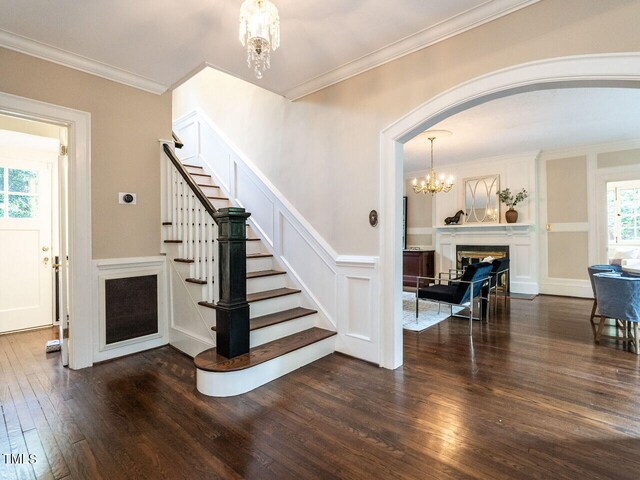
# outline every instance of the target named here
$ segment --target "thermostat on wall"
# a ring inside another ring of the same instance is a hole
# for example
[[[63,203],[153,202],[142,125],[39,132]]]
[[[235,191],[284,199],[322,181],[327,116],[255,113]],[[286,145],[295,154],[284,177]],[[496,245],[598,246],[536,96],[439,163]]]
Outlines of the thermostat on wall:
[[[137,197],[135,193],[131,193],[121,192],[119,194],[119,204],[130,205],[135,205],[137,200]]]

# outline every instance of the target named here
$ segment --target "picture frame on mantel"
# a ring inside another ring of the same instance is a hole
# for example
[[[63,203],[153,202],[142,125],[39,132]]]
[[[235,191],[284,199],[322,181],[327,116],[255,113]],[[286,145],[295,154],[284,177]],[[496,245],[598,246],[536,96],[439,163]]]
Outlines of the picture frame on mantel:
[[[408,202],[408,198],[407,196],[403,196],[403,224],[402,228],[403,236],[402,241],[403,249],[406,250],[407,248],[407,216]]]

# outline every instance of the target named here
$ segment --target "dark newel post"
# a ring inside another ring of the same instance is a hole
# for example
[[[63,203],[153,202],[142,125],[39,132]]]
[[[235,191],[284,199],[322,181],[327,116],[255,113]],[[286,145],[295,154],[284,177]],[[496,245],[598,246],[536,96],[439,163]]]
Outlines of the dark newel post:
[[[249,306],[246,297],[246,219],[251,215],[243,208],[229,207],[218,209],[214,216],[218,226],[218,242],[219,246],[218,259],[219,300],[216,307],[216,329],[217,353],[230,359],[249,352],[250,341]]]

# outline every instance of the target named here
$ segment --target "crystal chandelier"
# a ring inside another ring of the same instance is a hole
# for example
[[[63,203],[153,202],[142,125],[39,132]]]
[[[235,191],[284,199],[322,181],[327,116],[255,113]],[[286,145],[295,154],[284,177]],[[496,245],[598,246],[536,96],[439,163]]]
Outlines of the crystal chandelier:
[[[420,137],[424,136],[427,137],[430,142],[431,150],[431,161],[429,173],[425,176],[425,180],[422,180],[418,186],[418,179],[414,178],[412,183],[414,192],[426,194],[430,192],[432,196],[438,193],[443,192],[448,193],[453,187],[453,177],[449,176],[445,181],[445,175],[442,173],[438,179],[433,163],[433,143],[436,138],[451,135],[451,132],[443,130],[432,130],[421,133]]]
[[[270,53],[278,48],[280,44],[280,31],[278,10],[275,5],[268,0],[245,0],[242,4],[240,10],[240,24],[239,35],[241,44],[247,47],[247,62],[250,69],[253,65],[255,74],[258,79],[262,78],[263,72],[270,68]]]

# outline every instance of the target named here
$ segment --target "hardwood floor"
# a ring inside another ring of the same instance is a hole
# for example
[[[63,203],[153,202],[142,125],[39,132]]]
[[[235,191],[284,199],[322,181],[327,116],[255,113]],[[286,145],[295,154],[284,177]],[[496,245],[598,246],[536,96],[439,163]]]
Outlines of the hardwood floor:
[[[48,330],[0,336],[0,400],[3,415],[0,430],[0,478],[84,479],[231,478],[271,479],[305,478],[408,478],[431,479],[493,478],[586,479],[598,478],[637,479],[640,471],[640,390],[639,357],[612,342],[594,346],[589,321],[591,301],[538,296],[535,300],[512,300],[510,317],[503,312],[493,324],[475,326],[473,341],[467,336],[467,322],[459,319],[446,321],[421,334],[405,333],[405,366],[392,372],[336,353],[245,395],[226,399],[212,399],[196,393],[193,362],[168,346],[77,371],[60,368],[58,354],[44,355],[44,342],[52,334]],[[5,465],[4,454],[36,454],[36,464]]]

